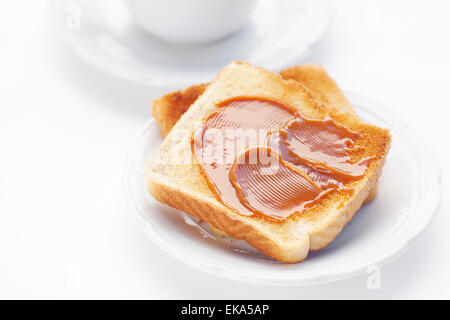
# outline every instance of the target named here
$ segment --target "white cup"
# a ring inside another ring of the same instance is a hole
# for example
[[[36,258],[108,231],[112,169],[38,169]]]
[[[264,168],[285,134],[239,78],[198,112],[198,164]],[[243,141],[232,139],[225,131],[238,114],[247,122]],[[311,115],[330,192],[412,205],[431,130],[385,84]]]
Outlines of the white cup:
[[[247,22],[255,6],[257,0],[126,0],[126,3],[136,23],[145,30],[154,35],[164,40],[177,43],[192,44],[197,44],[204,43],[220,39],[236,31]]]

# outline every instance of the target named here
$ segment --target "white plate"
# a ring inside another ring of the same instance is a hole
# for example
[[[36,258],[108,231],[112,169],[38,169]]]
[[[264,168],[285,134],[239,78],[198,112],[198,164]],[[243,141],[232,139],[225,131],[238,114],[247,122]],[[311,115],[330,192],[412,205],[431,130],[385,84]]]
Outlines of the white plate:
[[[144,32],[134,24],[122,0],[52,0],[52,14],[55,18],[58,29],[62,35],[74,48],[79,55],[93,65],[113,75],[154,86],[167,87],[181,87],[193,84],[211,81],[220,69],[232,60],[245,61],[274,70],[282,68],[305,54],[312,44],[316,42],[325,31],[331,16],[331,6],[329,0],[259,0],[255,10],[248,25],[235,34],[223,40],[206,45],[186,47],[166,43]]]
[[[146,192],[143,176],[143,164],[149,160],[162,140],[155,122],[151,120],[139,137],[131,153],[124,180],[126,193],[147,235],[166,252],[183,262],[193,267],[218,276],[246,282],[275,285],[300,285],[324,283],[339,280],[365,272],[370,265],[383,265],[401,255],[422,233],[431,220],[437,208],[440,197],[440,170],[434,154],[425,143],[391,111],[372,101],[356,94],[346,92],[347,96],[363,120],[390,129],[392,136],[392,146],[380,180],[379,192],[375,200],[362,208],[334,242],[325,249],[311,254],[303,263],[289,265],[278,263],[259,253],[243,241],[217,237],[206,225],[198,223],[188,215],[158,203]]]

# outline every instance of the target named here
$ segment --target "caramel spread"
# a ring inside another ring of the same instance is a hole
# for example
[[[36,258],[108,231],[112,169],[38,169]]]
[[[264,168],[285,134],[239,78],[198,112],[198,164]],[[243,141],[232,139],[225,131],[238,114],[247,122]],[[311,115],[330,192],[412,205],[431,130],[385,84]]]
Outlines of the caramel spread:
[[[202,127],[195,131],[193,141],[193,152],[202,168],[213,191],[222,203],[242,215],[255,215],[273,220],[282,220],[307,208],[335,189],[341,192],[348,191],[345,185],[363,177],[368,165],[368,158],[355,162],[350,158],[350,152],[359,148],[354,141],[359,135],[328,118],[321,120],[313,120],[305,118],[295,108],[276,100],[254,97],[236,97],[217,104],[218,109],[204,119]]]

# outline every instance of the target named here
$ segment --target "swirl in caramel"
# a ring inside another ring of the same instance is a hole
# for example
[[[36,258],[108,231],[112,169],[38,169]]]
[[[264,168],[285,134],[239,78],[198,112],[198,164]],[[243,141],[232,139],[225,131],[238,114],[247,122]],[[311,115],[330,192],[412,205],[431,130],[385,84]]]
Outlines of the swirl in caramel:
[[[236,97],[219,103],[217,110],[211,113],[203,122],[202,126],[195,132],[193,140],[193,152],[218,200],[241,215],[256,216],[279,221],[301,212],[334,190],[347,190],[346,185],[363,177],[370,160],[366,158],[356,162],[352,161],[351,152],[361,147],[354,144],[359,134],[348,129],[330,118],[319,120],[307,119],[294,108],[277,100],[255,97]]]

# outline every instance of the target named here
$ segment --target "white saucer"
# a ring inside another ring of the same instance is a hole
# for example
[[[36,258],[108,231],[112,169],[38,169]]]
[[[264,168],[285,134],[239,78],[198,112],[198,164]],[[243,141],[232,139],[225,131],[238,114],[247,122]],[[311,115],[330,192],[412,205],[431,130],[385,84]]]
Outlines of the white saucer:
[[[93,65],[113,75],[153,86],[178,88],[196,83],[210,82],[221,68],[233,60],[244,61],[273,70],[277,70],[302,57],[307,51],[324,33],[330,20],[332,9],[329,0],[259,0],[248,26],[226,39],[202,46],[184,47],[162,41],[146,33],[134,24],[122,0],[53,0],[52,9],[59,31],[81,57]],[[73,23],[78,13],[80,15],[79,26]]]
[[[390,129],[393,139],[391,149],[381,177],[378,195],[372,202],[362,208],[334,242],[324,250],[312,253],[303,263],[289,265],[278,263],[259,253],[243,241],[217,237],[205,224],[200,224],[188,215],[163,205],[152,198],[146,191],[143,175],[143,164],[151,158],[162,139],[154,120],[148,123],[131,151],[124,179],[125,191],[133,209],[138,215],[140,223],[149,238],[169,254],[190,266],[218,276],[240,281],[272,285],[299,285],[316,284],[334,281],[364,273],[369,266],[376,265],[380,266],[400,256],[422,233],[430,222],[437,208],[440,197],[440,170],[434,154],[425,143],[391,111],[370,100],[353,93],[345,93],[362,119],[371,123]]]

